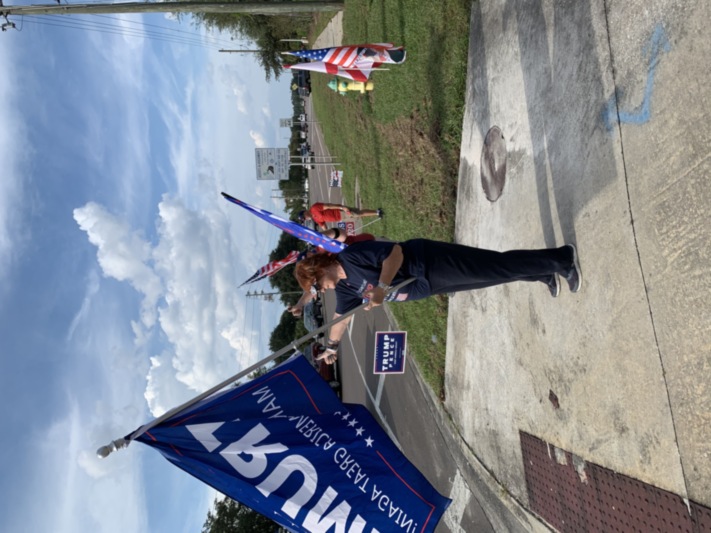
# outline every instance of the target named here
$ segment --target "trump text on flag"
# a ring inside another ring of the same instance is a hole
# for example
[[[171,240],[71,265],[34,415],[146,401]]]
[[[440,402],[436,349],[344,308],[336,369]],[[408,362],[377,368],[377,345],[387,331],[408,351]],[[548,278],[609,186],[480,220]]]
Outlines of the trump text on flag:
[[[219,393],[151,428],[137,438],[142,442],[159,450],[169,461],[223,493],[245,504],[293,531],[368,533],[395,531],[410,533],[432,533],[449,503],[400,452],[364,406],[342,403],[304,358],[299,355],[262,376],[238,388]]]

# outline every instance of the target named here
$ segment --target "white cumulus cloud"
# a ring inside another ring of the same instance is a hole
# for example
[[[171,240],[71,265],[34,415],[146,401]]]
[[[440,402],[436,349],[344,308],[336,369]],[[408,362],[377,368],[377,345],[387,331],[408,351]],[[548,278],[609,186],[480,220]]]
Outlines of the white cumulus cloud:
[[[253,130],[250,130],[249,134],[251,138],[252,138],[254,142],[256,147],[261,148],[265,147],[266,143],[264,138],[262,134]]]
[[[128,282],[144,296],[141,308],[142,325],[133,324],[136,345],[143,345],[157,314],[160,330],[170,344],[170,349],[152,357],[144,395],[153,414],[157,415],[237,372],[244,361],[236,350],[245,348],[243,303],[237,298],[234,270],[238,258],[231,242],[229,221],[221,209],[208,207],[199,212],[188,209],[180,199],[166,194],[160,203],[157,223],[158,243],[154,246],[142,239],[124,223],[96,203],[91,202],[74,212],[75,219],[97,249],[97,256],[104,275]],[[245,360],[252,360],[248,353]]]
[[[158,299],[163,292],[161,281],[147,262],[151,256],[151,245],[140,237],[137,232],[131,230],[128,225],[117,218],[100,205],[90,201],[83,207],[74,210],[74,217],[81,229],[86,232],[91,243],[98,248],[97,257],[105,275],[121,281],[127,281],[144,296],[141,312],[141,320],[148,328],[154,324],[156,317],[155,309]]]

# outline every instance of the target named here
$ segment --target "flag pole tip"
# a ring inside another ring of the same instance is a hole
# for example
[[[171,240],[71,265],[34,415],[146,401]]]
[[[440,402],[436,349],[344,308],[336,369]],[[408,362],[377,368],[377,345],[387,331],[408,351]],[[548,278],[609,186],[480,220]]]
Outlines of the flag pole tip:
[[[113,441],[109,444],[98,448],[96,453],[98,458],[103,459],[107,457],[112,453],[117,450],[121,448],[127,447],[130,441],[123,438],[120,438]]]

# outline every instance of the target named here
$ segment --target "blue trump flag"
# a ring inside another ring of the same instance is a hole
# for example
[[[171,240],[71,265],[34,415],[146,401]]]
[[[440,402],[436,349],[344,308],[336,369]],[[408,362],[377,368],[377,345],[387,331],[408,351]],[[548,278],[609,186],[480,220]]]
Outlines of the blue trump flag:
[[[170,462],[230,497],[247,505],[292,531],[348,533],[398,531],[417,533],[433,532],[450,501],[438,493],[425,478],[402,454],[363,406],[342,403],[303,356],[297,356],[247,384],[217,393],[148,430],[136,439],[159,450]]]
[[[338,253],[346,248],[345,244],[330,238],[326,237],[318,232],[305,227],[292,221],[286,220],[267,211],[257,207],[252,206],[226,193],[222,192],[222,196],[227,200],[246,209],[260,218],[268,222],[299,239],[324,249],[329,252]]]

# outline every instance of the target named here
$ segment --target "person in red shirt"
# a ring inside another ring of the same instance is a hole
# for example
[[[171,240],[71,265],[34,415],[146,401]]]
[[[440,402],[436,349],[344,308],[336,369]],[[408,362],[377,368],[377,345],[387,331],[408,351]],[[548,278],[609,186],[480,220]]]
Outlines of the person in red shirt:
[[[346,217],[357,218],[372,216],[377,216],[382,218],[383,214],[382,209],[373,210],[371,209],[358,209],[339,204],[319,203],[314,204],[308,209],[299,213],[298,218],[301,223],[312,219],[319,229],[326,230],[326,222],[338,222],[342,220],[344,213]]]

